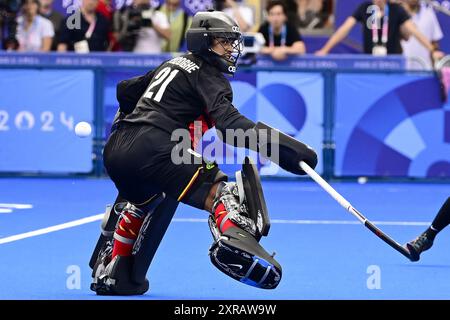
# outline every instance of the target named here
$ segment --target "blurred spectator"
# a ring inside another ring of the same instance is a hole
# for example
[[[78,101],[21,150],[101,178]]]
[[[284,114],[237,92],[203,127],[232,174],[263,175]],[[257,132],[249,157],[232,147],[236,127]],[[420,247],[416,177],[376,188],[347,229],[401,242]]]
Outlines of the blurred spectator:
[[[16,38],[17,38],[19,45],[18,51],[36,52],[39,51],[45,52],[50,51],[53,37],[54,37],[54,29],[51,21],[39,15],[38,12],[40,4],[38,0],[23,0],[21,10],[22,15],[18,17],[17,21],[18,25]]]
[[[298,7],[298,11],[297,11],[300,23],[298,27],[306,29],[322,28],[326,26],[329,18],[332,12],[328,11],[332,8],[330,0],[296,0]]]
[[[216,9],[224,12],[228,15],[235,19],[238,24],[240,28],[241,32],[247,32],[253,27],[254,23],[254,14],[252,9],[242,3],[242,0],[216,0]]]
[[[404,7],[411,16],[413,21],[417,27],[433,45],[435,49],[439,48],[438,41],[443,38],[443,34],[437,18],[433,9],[425,5],[421,5],[420,0],[402,0]],[[426,69],[432,69],[433,65],[429,52],[416,38],[410,38],[411,39],[401,41],[404,54],[406,57],[411,58],[415,57],[421,59],[426,65]]]
[[[18,44],[16,37],[17,25],[16,17],[18,12],[20,8],[20,0],[0,0],[0,42],[1,48],[9,51],[12,50],[17,50]]]
[[[169,23],[170,27],[170,38],[166,42],[163,47],[163,51],[168,52],[176,52],[185,51],[185,35],[186,31],[190,26],[192,18],[188,14],[181,6],[181,0],[166,0],[164,5],[163,4],[158,10],[165,14]]]
[[[261,53],[266,54],[270,54],[274,60],[278,60],[278,61],[286,59],[289,55],[304,54],[306,50],[300,34],[296,28],[287,22],[286,9],[283,1],[279,0],[273,0],[268,2],[266,9],[267,11],[267,21],[260,26],[259,32],[263,34],[267,45],[262,49]]]
[[[443,56],[443,52],[435,51],[434,47],[427,39],[417,28],[404,8],[398,4],[394,3],[388,3],[387,0],[374,0],[372,1],[367,1],[359,5],[353,15],[347,18],[342,26],[335,32],[322,49],[316,52],[317,55],[327,55],[331,49],[346,37],[353,27],[359,22],[363,25],[363,33],[364,53],[382,56],[388,54],[402,54],[402,48],[400,42],[403,34],[412,35],[420,41],[433,56],[435,60]]]
[[[116,38],[120,44],[123,51],[132,51],[138,53],[162,53],[163,40],[169,40],[171,35],[169,22],[165,14],[152,8],[148,0],[133,0],[131,5],[122,8],[114,13],[114,30],[116,34]]]
[[[300,19],[298,13],[298,5],[297,0],[283,0],[287,18],[287,22],[293,26],[297,28],[300,28]]]
[[[81,7],[76,11],[65,19],[62,26],[60,39],[57,50],[61,52],[72,51],[80,53],[85,53],[93,51],[106,51],[108,47],[108,33],[110,29],[110,24],[104,16],[96,11],[98,0],[82,0]]]
[[[40,6],[39,10],[39,14],[44,17],[51,21],[53,26],[54,32],[55,34],[52,41],[51,50],[54,51],[57,49],[57,46],[59,39],[61,29],[61,25],[64,18],[62,14],[57,11],[53,10],[53,0],[39,0]]]
[[[113,14],[113,10],[110,3],[110,0],[99,0],[96,10],[98,12],[102,14],[107,20],[111,21],[112,19]]]
[[[333,4],[332,0],[284,0],[287,13],[288,20],[290,23],[298,28],[309,29],[315,29],[329,27],[330,28],[333,14]]]
[[[96,11],[104,16],[108,21],[110,25],[111,26],[112,26],[113,14],[113,10],[111,6],[110,0],[99,0],[96,10]],[[109,45],[108,46],[107,51],[119,51],[120,48],[114,33],[112,27],[111,27],[108,32],[108,41]]]

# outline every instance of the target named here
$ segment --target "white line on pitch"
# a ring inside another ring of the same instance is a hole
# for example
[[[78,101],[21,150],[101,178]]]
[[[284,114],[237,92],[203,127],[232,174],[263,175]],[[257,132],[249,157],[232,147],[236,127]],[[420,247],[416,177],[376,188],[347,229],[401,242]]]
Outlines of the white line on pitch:
[[[0,203],[0,213],[12,213],[13,210],[11,209],[31,209],[33,206],[31,204],[27,204],[9,203]]]
[[[101,220],[104,214],[105,213],[103,213],[96,215],[65,223],[57,225],[28,232],[7,237],[3,238],[0,238],[0,244],[3,244],[24,239],[49,233],[69,228],[85,224],[99,220]]]
[[[41,235],[74,227],[100,220],[102,220],[104,213],[99,214],[61,224],[28,232],[15,235],[3,238],[0,238],[0,244],[3,244]],[[294,220],[272,219],[270,223],[279,224],[294,224],[317,225],[357,225],[361,222],[350,220]],[[428,226],[430,222],[413,222],[391,221],[371,221],[376,225],[399,226]],[[207,222],[207,219],[201,218],[173,218],[173,222],[203,223]]]
[[[29,209],[33,207],[31,204],[27,204],[9,203],[0,203],[0,207],[12,208],[17,209]]]

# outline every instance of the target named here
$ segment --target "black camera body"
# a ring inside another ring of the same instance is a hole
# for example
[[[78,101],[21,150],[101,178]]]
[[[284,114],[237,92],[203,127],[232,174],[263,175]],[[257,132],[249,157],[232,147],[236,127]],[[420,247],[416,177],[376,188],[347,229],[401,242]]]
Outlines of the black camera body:
[[[152,19],[153,11],[150,5],[141,5],[139,6],[128,6],[120,10],[121,19],[120,20],[120,25],[116,26],[118,31],[119,29],[121,34],[118,39],[123,51],[132,51],[135,46],[141,28],[149,27],[153,27]]]
[[[152,27],[152,21],[151,19],[152,11],[149,6],[140,6],[138,7],[130,7],[128,11],[128,23],[126,28],[127,32],[136,32],[143,27]]]

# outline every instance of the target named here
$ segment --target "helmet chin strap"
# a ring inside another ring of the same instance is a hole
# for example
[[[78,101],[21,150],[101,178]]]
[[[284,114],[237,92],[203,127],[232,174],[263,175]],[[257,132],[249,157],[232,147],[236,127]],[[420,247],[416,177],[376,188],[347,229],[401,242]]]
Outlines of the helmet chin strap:
[[[223,56],[221,55],[212,48],[209,48],[209,52],[210,51],[221,57]]]
[[[227,61],[227,62],[232,63],[226,56],[226,54],[220,55],[218,52],[211,48],[209,48],[209,51],[213,52],[215,54],[219,57]]]

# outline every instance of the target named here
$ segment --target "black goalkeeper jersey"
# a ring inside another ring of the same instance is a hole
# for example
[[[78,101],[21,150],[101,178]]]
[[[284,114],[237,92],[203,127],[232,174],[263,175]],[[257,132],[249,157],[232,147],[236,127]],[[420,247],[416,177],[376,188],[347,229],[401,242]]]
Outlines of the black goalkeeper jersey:
[[[209,128],[213,126],[223,133],[227,129],[242,129],[246,130],[254,127],[254,123],[238,112],[232,103],[233,95],[230,83],[218,69],[197,55],[191,54],[186,54],[167,61],[154,70],[143,76],[124,81],[118,85],[117,96],[121,108],[125,113],[130,112],[121,121],[131,123],[139,123],[152,125],[171,133],[176,129],[183,128],[188,129],[195,120],[204,120]]]

